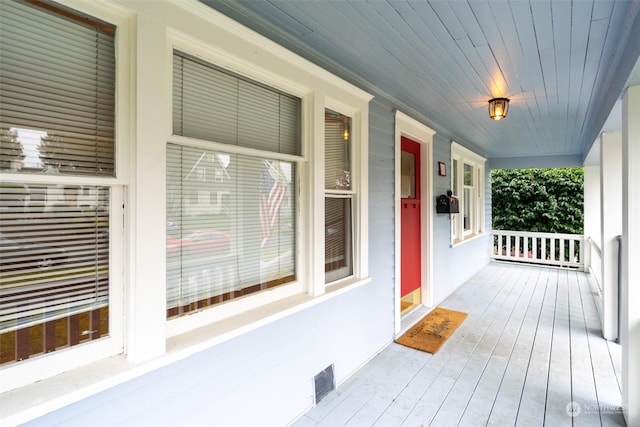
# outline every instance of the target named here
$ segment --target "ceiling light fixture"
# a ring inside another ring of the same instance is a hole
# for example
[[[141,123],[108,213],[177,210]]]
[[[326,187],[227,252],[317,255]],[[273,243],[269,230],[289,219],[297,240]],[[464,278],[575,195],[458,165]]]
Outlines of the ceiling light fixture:
[[[495,98],[488,101],[489,105],[489,117],[495,120],[500,120],[506,117],[509,105],[509,98]]]

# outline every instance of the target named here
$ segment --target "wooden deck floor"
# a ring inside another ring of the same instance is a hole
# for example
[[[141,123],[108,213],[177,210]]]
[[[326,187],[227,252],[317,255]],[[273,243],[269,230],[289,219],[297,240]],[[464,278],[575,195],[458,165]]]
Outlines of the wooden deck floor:
[[[602,339],[600,322],[588,278],[583,272],[492,263],[443,302],[440,306],[469,313],[467,318],[435,356],[392,343],[295,423],[295,427],[318,426],[565,426],[625,426],[620,408],[620,350],[618,345]],[[574,408],[573,417],[569,415],[568,408]]]

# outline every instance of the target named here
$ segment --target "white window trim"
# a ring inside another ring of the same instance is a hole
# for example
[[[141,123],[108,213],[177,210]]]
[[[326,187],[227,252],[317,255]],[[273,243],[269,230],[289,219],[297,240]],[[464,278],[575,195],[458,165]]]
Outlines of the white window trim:
[[[325,106],[322,112],[323,122],[322,154],[318,153],[322,159],[322,169],[315,167],[318,174],[313,178],[322,181],[323,192],[322,197],[322,239],[323,243],[322,250],[322,270],[324,271],[325,260],[324,251],[324,207],[327,194],[337,195],[338,191],[327,191],[324,187],[324,140],[324,111],[327,109],[342,114],[351,118],[351,163],[350,168],[352,189],[344,194],[349,194],[352,202],[352,250],[353,274],[347,277],[327,282],[325,277],[324,281],[327,287],[351,282],[368,276],[368,214],[366,210],[368,205],[368,144],[361,141],[368,141],[368,120],[363,120],[363,112],[358,110],[335,99],[325,98]],[[322,177],[318,176],[321,171]],[[323,293],[321,288],[319,294]]]
[[[461,194],[454,194],[458,199],[460,213],[451,215],[451,246],[455,246],[472,240],[485,234],[485,196],[484,192],[486,159],[476,153],[457,143],[452,140],[451,147],[451,164],[456,159],[458,163],[457,172],[457,176],[451,175],[452,183],[451,188],[454,188],[453,181],[457,181],[457,187]],[[464,165],[467,164],[473,166],[473,178],[475,182],[470,197],[474,199],[473,208],[471,215],[471,231],[464,231],[464,214],[465,204],[462,192],[464,192]]]
[[[313,296],[323,295],[327,291],[324,281],[324,112],[327,107],[352,117],[352,131],[355,192],[354,203],[354,275],[330,284],[335,285],[358,282],[368,277],[367,254],[367,196],[368,190],[367,161],[368,119],[368,104],[371,96],[345,82],[327,81],[323,71],[315,70],[315,81],[298,77],[297,73],[288,73],[297,80],[274,77],[276,71],[270,71],[253,62],[255,57],[240,57],[229,51],[222,52],[223,47],[196,42],[182,31],[170,28],[167,50],[167,60],[171,61],[174,50],[188,53],[210,63],[240,74],[252,80],[266,84],[302,99],[302,156],[276,155],[257,150],[172,135],[166,141],[223,150],[227,152],[280,158],[296,162],[298,172],[299,212],[307,217],[299,216],[297,246],[298,250],[296,282],[206,308],[201,311],[167,321],[167,337],[173,337],[224,319],[257,309],[270,303],[305,292]],[[303,60],[288,58],[299,66],[308,66]],[[318,183],[321,189],[320,194],[312,183]],[[276,46],[273,54],[278,55],[281,48]],[[311,195],[308,200],[302,195]]]

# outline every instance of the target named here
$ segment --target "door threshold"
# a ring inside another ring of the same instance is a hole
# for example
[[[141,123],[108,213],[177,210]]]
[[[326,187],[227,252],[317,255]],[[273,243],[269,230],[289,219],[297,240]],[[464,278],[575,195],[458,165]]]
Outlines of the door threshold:
[[[396,334],[396,338],[400,336],[417,323],[425,316],[430,312],[431,312],[434,307],[428,307],[420,304],[410,310],[411,311],[401,317],[400,326],[400,331]]]

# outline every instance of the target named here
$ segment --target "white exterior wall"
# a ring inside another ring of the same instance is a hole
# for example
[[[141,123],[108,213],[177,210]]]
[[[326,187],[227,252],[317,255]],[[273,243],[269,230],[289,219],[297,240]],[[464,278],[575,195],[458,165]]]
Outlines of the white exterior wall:
[[[490,174],[489,169],[485,164],[485,186],[487,190],[485,194],[485,234],[451,247],[451,231],[452,223],[448,214],[434,214],[433,225],[433,291],[432,302],[435,307],[482,268],[490,262],[491,244],[489,232],[491,228]],[[433,197],[444,194],[451,189],[451,142],[437,133],[434,135],[433,162],[444,161],[449,175],[442,177],[437,175],[437,168],[435,168],[433,175],[434,186]]]
[[[640,177],[640,99],[640,86],[628,87],[623,97],[622,164],[623,209],[622,284],[621,327],[622,361],[622,402],[627,425],[632,426],[640,426],[640,265],[640,247],[637,243],[640,239]]]

